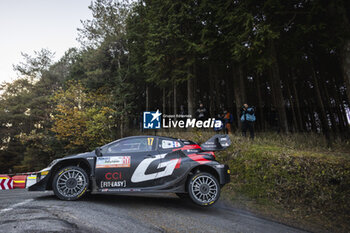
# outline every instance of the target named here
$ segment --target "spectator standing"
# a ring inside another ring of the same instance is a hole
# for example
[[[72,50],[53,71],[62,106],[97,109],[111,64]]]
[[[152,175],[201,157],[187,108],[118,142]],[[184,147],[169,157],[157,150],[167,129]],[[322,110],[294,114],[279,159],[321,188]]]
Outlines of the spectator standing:
[[[233,118],[232,114],[226,110],[224,110],[224,118],[223,116],[224,124],[225,134],[230,134],[232,132],[232,128]]]
[[[185,110],[184,105],[180,105],[180,110],[179,114],[182,115],[186,115],[186,114]]]
[[[199,107],[196,111],[196,118],[199,120],[206,120],[207,118],[207,109],[203,106],[202,102]]]
[[[221,122],[220,126],[218,127],[214,127],[214,131],[218,132],[219,134],[224,128],[224,124],[223,119],[221,114],[218,114],[216,120],[216,122]]]
[[[241,114],[242,130],[242,134],[245,138],[247,130],[249,130],[251,139],[254,139],[254,123],[256,119],[255,115],[255,111],[253,107],[249,107],[248,104],[244,104],[241,110]]]

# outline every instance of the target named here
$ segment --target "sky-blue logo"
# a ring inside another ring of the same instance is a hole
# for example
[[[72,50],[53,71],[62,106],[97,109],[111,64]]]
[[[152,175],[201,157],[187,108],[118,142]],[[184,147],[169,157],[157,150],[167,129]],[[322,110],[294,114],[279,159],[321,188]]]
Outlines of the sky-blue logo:
[[[146,129],[160,129],[161,127],[161,116],[163,114],[158,111],[160,110],[155,111],[157,112],[151,111],[143,112],[143,128]]]

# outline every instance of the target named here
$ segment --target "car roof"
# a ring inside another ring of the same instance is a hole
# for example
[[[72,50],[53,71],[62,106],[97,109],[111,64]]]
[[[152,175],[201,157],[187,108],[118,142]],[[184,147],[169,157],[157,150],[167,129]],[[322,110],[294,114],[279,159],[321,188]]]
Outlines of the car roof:
[[[132,138],[147,137],[152,137],[161,138],[159,137],[164,138],[172,139],[176,140],[180,140],[180,139],[172,137],[167,136],[163,136],[147,135],[136,135],[138,136],[133,136],[125,137],[117,140],[126,139]]]
[[[135,136],[130,136],[121,138],[106,144],[101,147],[103,147],[107,146],[121,140],[136,138],[147,137],[165,138],[177,140],[183,141],[183,140],[176,138],[172,137],[162,136],[146,135],[139,135]]]

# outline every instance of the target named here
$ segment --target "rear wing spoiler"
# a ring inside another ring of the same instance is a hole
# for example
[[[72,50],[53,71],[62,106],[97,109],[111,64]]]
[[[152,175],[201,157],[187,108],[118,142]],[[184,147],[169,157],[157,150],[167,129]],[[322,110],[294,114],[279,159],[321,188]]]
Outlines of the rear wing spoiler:
[[[208,140],[202,144],[200,145],[203,151],[218,151],[223,150],[230,146],[231,145],[231,141],[229,135],[215,135]]]

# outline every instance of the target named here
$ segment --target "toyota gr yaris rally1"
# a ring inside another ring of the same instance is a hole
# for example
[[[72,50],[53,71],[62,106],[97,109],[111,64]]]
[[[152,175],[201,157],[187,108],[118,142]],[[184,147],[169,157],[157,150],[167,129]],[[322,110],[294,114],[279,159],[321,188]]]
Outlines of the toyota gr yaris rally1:
[[[216,135],[201,145],[188,140],[157,136],[135,136],[120,139],[98,148],[94,151],[70,156],[55,160],[46,168],[37,173],[37,183],[29,187],[29,191],[53,190],[57,197],[63,200],[76,200],[82,197],[86,192],[99,193],[169,192],[175,193],[180,197],[190,197],[193,202],[202,206],[210,206],[219,199],[221,187],[230,181],[229,167],[216,161],[214,151],[226,149],[232,143],[227,135]]]

